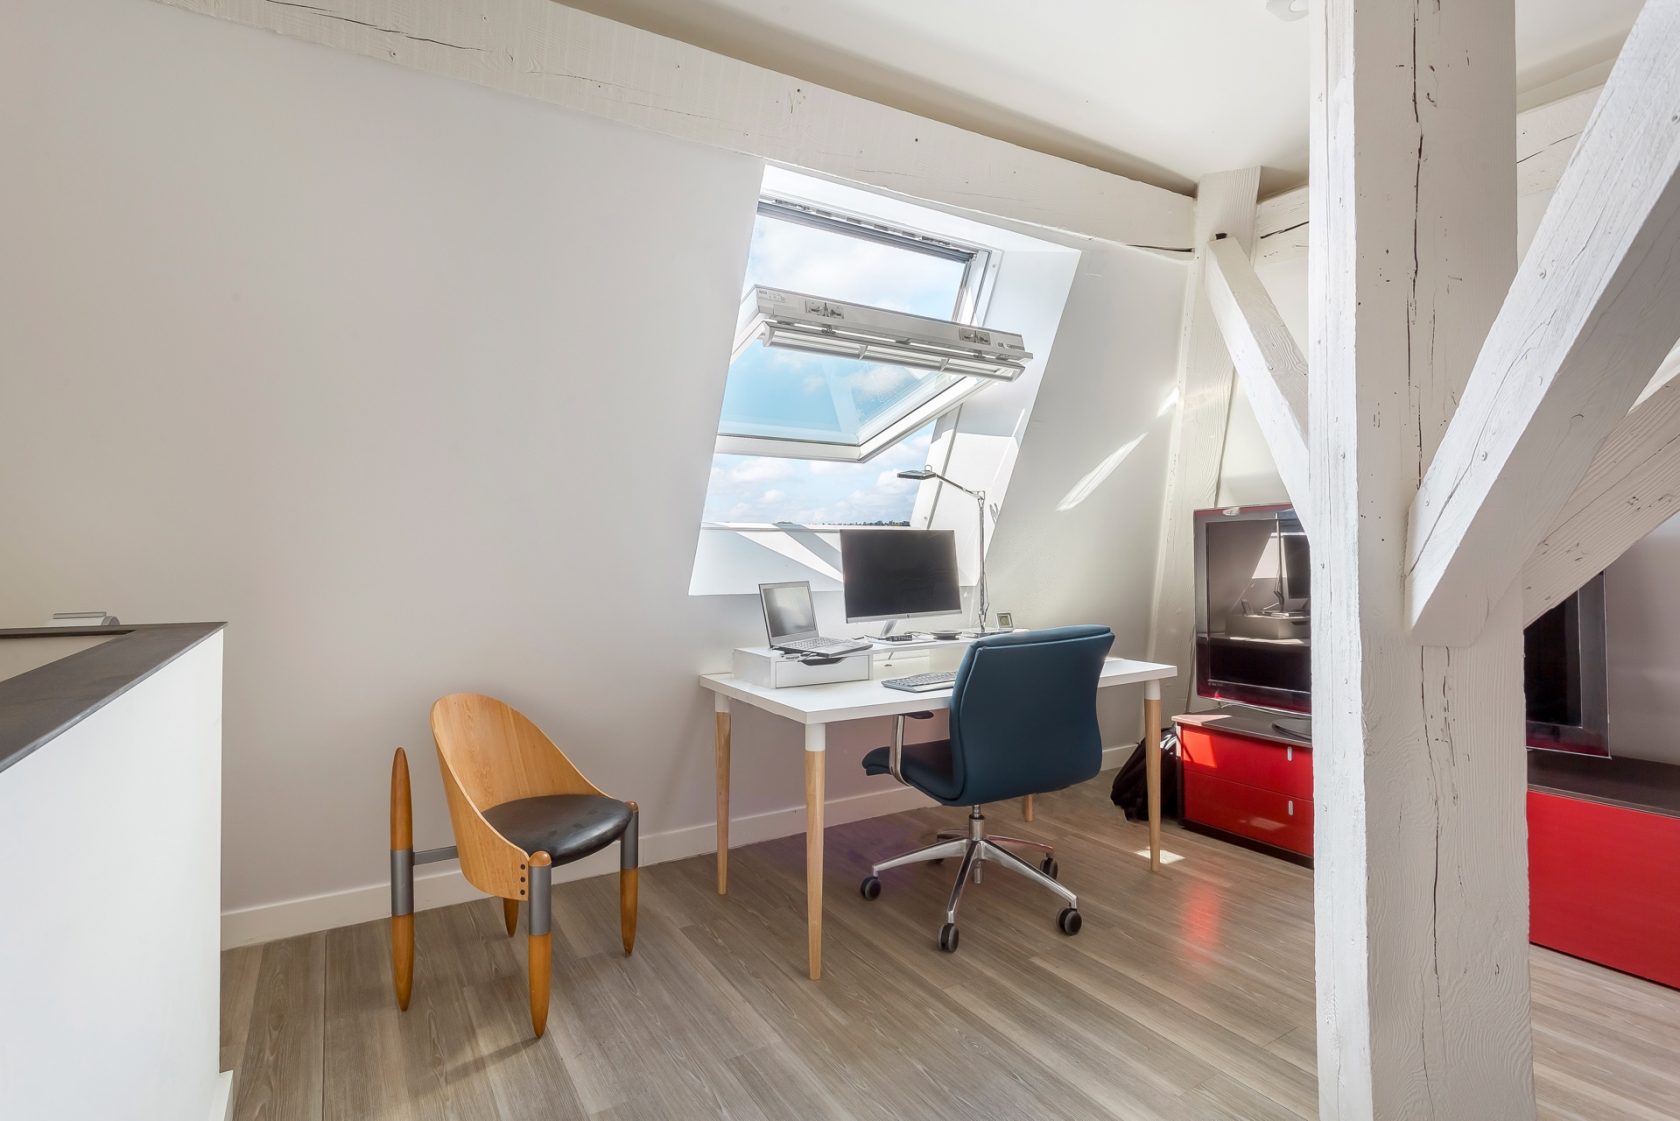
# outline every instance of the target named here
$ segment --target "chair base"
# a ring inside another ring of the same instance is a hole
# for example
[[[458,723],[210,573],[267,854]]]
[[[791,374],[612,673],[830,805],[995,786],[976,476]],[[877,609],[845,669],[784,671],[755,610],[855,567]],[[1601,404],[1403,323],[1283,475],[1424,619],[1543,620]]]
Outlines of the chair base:
[[[947,904],[944,927],[940,933],[939,944],[942,949],[954,950],[956,946],[955,925],[964,890],[970,879],[980,883],[983,863],[996,863],[1051,891],[1063,900],[1066,906],[1058,921],[1065,934],[1078,930],[1078,921],[1073,921],[1069,930],[1068,912],[1077,912],[1077,896],[1048,873],[1032,865],[1004,845],[1012,845],[1044,852],[1046,865],[1054,866],[1052,845],[1011,837],[985,835],[982,807],[971,807],[967,832],[941,831],[933,844],[895,856],[872,866],[871,875],[863,881],[862,890],[865,898],[874,899],[879,893],[880,872],[910,864],[960,858],[961,864]]]

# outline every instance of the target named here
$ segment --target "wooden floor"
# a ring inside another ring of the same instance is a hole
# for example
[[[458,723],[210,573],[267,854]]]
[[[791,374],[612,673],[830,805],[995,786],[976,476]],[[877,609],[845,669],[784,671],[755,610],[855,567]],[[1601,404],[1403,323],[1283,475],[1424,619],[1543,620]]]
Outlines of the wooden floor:
[[[865,903],[854,888],[868,861],[919,843],[932,828],[960,825],[956,811],[924,810],[828,830],[825,980],[804,978],[803,838],[795,837],[735,851],[728,899],[716,896],[710,856],[645,869],[638,950],[626,960],[619,949],[615,876],[556,887],[553,1006],[546,1039],[529,1037],[522,937],[505,937],[499,902],[489,900],[419,914],[414,1003],[399,1014],[390,994],[386,924],[377,922],[225,953],[222,1067],[236,1069],[236,1116],[243,1121],[372,1121],[397,1118],[802,1121],[821,1119],[1125,1118],[1129,1121],[1282,1121],[1316,1115],[1310,872],[1169,827],[1167,849],[1181,858],[1153,878],[1138,854],[1147,838],[1106,801],[1106,777],[1040,801],[1034,825],[997,806],[992,828],[1056,842],[1063,880],[1080,892],[1085,929],[1070,939],[1053,929],[1059,905],[1049,895],[994,867],[964,901],[960,952],[942,955],[933,945],[953,865],[889,872],[881,899]],[[1589,1121],[1680,1118],[1680,994],[1538,949],[1533,957],[1536,1076],[1543,1118]]]

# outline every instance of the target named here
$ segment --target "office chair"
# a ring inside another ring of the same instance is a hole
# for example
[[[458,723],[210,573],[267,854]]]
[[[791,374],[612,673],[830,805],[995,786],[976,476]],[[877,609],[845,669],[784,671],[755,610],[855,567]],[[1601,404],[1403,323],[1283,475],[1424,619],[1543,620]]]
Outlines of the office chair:
[[[1057,881],[1053,846],[984,833],[983,804],[1061,789],[1095,776],[1101,769],[1102,749],[1095,704],[1098,681],[1114,636],[1106,626],[1086,625],[982,637],[970,646],[956,674],[949,700],[949,740],[904,744],[905,716],[896,717],[893,744],[867,752],[862,763],[868,774],[888,774],[949,806],[970,806],[966,832],[941,832],[935,843],[876,864],[859,886],[864,899],[877,899],[881,891],[880,872],[903,865],[961,857],[961,862],[938,937],[938,948],[951,953],[958,949],[957,910],[970,876],[979,881],[982,862],[994,862],[1055,892],[1066,903],[1057,920],[1063,934],[1076,935],[1082,924],[1076,895]],[[1043,852],[1037,868],[1005,845]]]
[[[617,841],[620,845],[620,915],[623,952],[631,955],[635,942],[638,889],[638,804],[608,797],[592,784],[533,722],[508,704],[481,694],[460,693],[442,697],[432,708],[431,721],[456,847],[415,854],[412,848],[412,817],[406,754],[399,747],[393,764],[392,821],[393,976],[399,1007],[407,1010],[413,977],[412,868],[416,862],[459,856],[462,873],[475,888],[502,899],[507,935],[515,934],[520,902],[526,903],[530,1013],[535,1036],[545,1033],[550,991],[551,887],[553,867],[579,860]]]

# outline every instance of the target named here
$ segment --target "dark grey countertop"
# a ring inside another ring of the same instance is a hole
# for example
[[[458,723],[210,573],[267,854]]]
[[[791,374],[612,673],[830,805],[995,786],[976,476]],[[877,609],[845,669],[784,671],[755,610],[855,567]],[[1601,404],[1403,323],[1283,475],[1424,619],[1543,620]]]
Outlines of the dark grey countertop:
[[[0,773],[221,629],[224,623],[197,623],[124,625],[97,627],[61,627],[0,630],[0,642],[23,642],[42,637],[111,637],[110,641],[66,656],[0,682]]]

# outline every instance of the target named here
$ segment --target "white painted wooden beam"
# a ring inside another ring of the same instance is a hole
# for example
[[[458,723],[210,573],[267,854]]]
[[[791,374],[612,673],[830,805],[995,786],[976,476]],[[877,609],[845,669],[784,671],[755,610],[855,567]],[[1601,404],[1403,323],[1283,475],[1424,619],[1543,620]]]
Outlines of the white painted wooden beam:
[[[1311,521],[1307,429],[1308,394],[1306,362],[1243,248],[1230,238],[1209,243],[1205,274],[1210,307],[1288,494],[1310,537]]]
[[[602,118],[958,207],[1135,246],[1190,250],[1193,201],[1186,196],[1017,146],[789,77],[547,0],[159,0],[176,6],[407,67],[537,99]]]
[[[1595,87],[1517,114],[1517,190],[1519,198],[1551,192],[1556,186],[1603,87]],[[1309,189],[1304,186],[1264,199],[1257,208],[1256,237],[1253,259],[1258,267],[1306,255],[1309,236]]]
[[[1318,1077],[1321,1121],[1532,1121],[1535,1114],[1528,1008],[1528,932],[1520,603],[1514,593],[1502,602],[1474,647],[1420,649],[1410,640],[1404,602],[1405,531],[1410,500],[1507,286],[1515,263],[1514,1],[1319,0],[1308,7],[1312,46],[1309,392],[1314,531],[1313,697]]]
[[[1680,376],[1680,351],[1674,352],[1659,377],[1661,384],[1638,404],[1601,445],[1587,473],[1523,568],[1523,613],[1525,625],[1572,594],[1640,540],[1680,510]]]
[[[1309,236],[1309,188],[1303,186],[1262,201],[1258,206],[1256,218],[1256,240],[1253,257],[1257,265],[1296,258],[1307,253]]]
[[[1232,366],[1210,308],[1203,276],[1206,268],[1206,244],[1221,232],[1245,248],[1251,242],[1259,168],[1206,175],[1198,184],[1194,244],[1198,247],[1188,270],[1181,323],[1177,392],[1179,405],[1173,419],[1156,566],[1149,650],[1151,658],[1180,667],[1178,677],[1162,685],[1164,715],[1175,715],[1187,706],[1193,656],[1194,596],[1193,511],[1216,503],[1232,390]]]
[[[1491,606],[1500,600],[1585,473],[1605,435],[1622,419],[1680,333],[1680,0],[1648,0],[1631,32],[1477,360],[1445,438],[1422,481],[1411,514],[1407,564],[1409,612],[1418,641],[1454,645],[1473,642]]]

